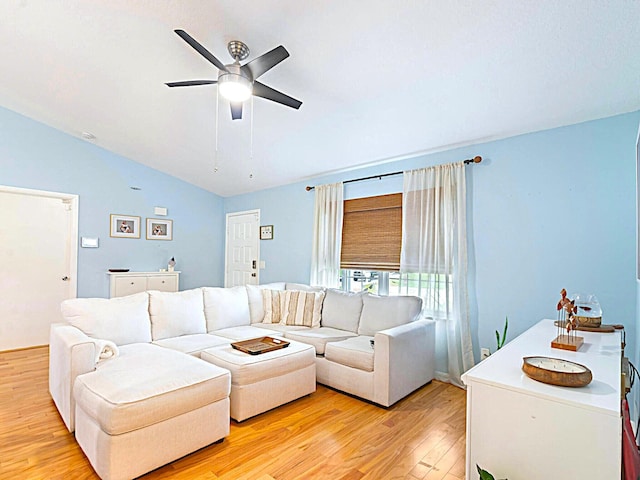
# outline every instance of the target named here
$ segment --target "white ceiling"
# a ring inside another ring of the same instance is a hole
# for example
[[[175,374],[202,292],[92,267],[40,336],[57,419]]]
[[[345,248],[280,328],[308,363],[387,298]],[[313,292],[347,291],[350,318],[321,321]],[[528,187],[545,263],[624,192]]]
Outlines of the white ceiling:
[[[224,196],[228,196],[302,180],[313,176],[415,154],[574,123],[640,109],[640,0],[424,0],[420,1],[344,0],[318,1],[282,0],[1,0],[0,5],[0,105],[78,137],[85,131],[96,135],[95,144]],[[228,105],[221,100],[218,139],[218,172],[214,174],[216,86],[169,88],[163,84],[170,81],[217,78],[217,70],[173,32],[177,27],[185,30],[225,63],[232,63],[225,46],[229,40],[240,39],[252,49],[248,61],[282,43],[292,55],[260,78],[262,82],[303,101],[298,111],[256,97],[254,107],[252,159],[250,106],[245,105],[244,120],[231,122]]]

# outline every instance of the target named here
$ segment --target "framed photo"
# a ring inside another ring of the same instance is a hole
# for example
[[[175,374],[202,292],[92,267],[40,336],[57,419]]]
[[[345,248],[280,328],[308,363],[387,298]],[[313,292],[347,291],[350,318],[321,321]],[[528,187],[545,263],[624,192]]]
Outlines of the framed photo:
[[[146,218],[146,240],[172,240],[172,220],[164,219]]]
[[[140,238],[140,225],[141,217],[137,216],[133,216],[116,214],[110,214],[110,236],[117,238]]]
[[[263,240],[269,240],[273,239],[273,225],[266,225],[264,226],[260,226],[260,239]]]

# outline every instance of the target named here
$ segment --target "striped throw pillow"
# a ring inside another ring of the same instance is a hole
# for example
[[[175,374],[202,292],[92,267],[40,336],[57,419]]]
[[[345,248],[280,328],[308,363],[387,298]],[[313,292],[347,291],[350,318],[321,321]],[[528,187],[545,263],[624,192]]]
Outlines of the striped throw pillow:
[[[263,299],[264,317],[261,323],[273,323],[275,324],[280,323],[284,313],[285,295],[285,290],[280,290],[262,289],[261,291]]]
[[[285,325],[305,326],[313,328],[320,327],[321,313],[322,305],[325,294],[323,291],[319,292],[312,292],[292,290],[287,290],[281,293],[284,293],[284,304],[283,313],[280,324]]]

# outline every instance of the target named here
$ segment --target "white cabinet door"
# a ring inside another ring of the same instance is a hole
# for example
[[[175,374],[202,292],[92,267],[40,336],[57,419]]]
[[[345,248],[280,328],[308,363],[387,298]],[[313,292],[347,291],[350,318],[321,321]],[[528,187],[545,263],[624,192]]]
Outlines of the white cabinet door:
[[[178,279],[177,275],[171,276],[165,275],[167,276],[149,276],[147,279],[147,290],[157,290],[167,292],[174,292],[178,290],[178,284],[177,286]]]
[[[128,276],[126,277],[117,277],[115,280],[115,291],[110,293],[112,297],[118,297],[130,295],[147,290],[147,278],[143,276],[136,277],[134,276]]]

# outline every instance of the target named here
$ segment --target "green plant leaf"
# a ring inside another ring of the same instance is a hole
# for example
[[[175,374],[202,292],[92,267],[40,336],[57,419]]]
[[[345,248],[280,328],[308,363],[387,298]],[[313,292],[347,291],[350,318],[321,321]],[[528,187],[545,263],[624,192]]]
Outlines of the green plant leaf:
[[[488,472],[482,469],[477,465],[476,464],[478,472],[480,476],[480,480],[495,480],[494,476]]]

